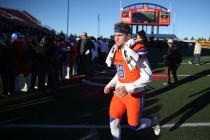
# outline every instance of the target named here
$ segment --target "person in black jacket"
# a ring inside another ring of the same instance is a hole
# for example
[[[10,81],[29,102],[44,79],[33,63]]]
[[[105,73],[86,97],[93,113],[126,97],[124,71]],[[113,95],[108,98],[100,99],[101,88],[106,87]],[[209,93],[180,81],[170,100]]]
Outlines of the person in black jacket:
[[[176,73],[178,68],[180,65],[182,61],[182,59],[179,49],[176,47],[175,47],[172,39],[169,39],[167,43],[168,43],[168,52],[166,56],[166,68],[167,82],[163,83],[163,85],[170,85],[171,83],[170,73],[172,72],[173,78],[174,78],[174,82],[176,83],[178,82],[177,73]]]
[[[81,38],[78,42],[77,50],[78,52],[78,73],[81,74],[85,74],[86,76],[85,80],[86,79],[90,79],[91,75],[91,73],[90,64],[92,55],[91,51],[94,46],[93,42],[87,38],[87,33],[85,32],[83,32],[81,36]]]
[[[50,87],[53,93],[55,93],[57,89],[56,83],[55,80],[55,74],[54,72],[52,59],[53,55],[53,50],[55,46],[54,42],[53,37],[49,36],[41,36],[40,39],[36,45],[34,45],[33,50],[34,54],[33,55],[34,58],[33,62],[36,67],[37,74],[38,78],[38,87],[41,92],[44,93],[46,92],[45,82],[48,81],[48,87]],[[48,80],[45,79],[48,78]],[[34,88],[32,87],[31,87],[32,89]]]
[[[1,69],[2,85],[2,96],[7,97],[9,95],[14,95],[16,94],[15,89],[15,78],[16,64],[16,52],[14,44],[14,42],[13,42],[8,39],[5,41],[1,41],[1,56],[0,61]],[[12,37],[12,40],[14,40],[18,38],[18,34],[15,33]],[[16,37],[13,37],[14,36]]]

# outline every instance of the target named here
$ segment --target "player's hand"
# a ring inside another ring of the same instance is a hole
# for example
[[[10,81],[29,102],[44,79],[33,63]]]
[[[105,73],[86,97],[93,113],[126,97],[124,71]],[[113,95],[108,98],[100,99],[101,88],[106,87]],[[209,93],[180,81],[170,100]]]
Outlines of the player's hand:
[[[127,91],[124,86],[120,86],[122,87],[117,87],[119,88],[115,89],[115,91],[113,92],[116,96],[121,97],[125,96],[127,93],[128,95]]]
[[[104,88],[104,93],[106,94],[110,93],[110,91],[114,88],[106,86]]]

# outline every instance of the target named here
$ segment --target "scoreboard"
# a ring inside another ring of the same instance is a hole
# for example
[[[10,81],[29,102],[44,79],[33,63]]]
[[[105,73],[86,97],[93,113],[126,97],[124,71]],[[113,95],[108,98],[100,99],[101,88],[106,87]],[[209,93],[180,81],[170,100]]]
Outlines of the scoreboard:
[[[138,25],[146,25],[163,26],[168,26],[170,23],[170,12],[168,10],[153,8],[148,7],[150,6],[144,6],[140,8],[131,8],[126,10],[122,9],[121,12],[121,21],[129,24]]]

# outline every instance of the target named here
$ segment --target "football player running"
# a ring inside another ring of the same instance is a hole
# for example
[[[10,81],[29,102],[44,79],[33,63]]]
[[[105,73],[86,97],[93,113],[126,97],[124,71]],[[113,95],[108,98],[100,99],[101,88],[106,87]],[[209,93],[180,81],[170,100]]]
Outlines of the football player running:
[[[112,136],[114,140],[118,140],[121,139],[121,129],[120,122],[125,112],[127,112],[127,119],[129,125],[132,129],[137,130],[152,127],[154,130],[155,135],[159,135],[160,131],[160,127],[158,121],[158,119],[156,115],[151,119],[146,118],[142,118],[142,112],[144,99],[144,95],[146,92],[145,88],[148,83],[152,81],[152,73],[147,57],[148,52],[146,47],[142,44],[134,41],[131,37],[131,29],[129,25],[125,23],[119,22],[114,25],[114,35],[115,45],[111,49],[106,60],[106,62],[109,67],[113,64],[115,65],[117,71],[115,76],[113,78],[104,88],[104,93],[107,94],[113,90],[113,96],[110,105],[109,113],[110,117],[110,127]]]

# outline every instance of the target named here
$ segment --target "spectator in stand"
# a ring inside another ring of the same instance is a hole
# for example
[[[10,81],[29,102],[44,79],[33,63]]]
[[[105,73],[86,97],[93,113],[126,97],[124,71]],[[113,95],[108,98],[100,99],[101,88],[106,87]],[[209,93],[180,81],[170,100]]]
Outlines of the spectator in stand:
[[[200,44],[199,45],[199,40],[195,40],[194,53],[192,58],[190,62],[189,60],[189,64],[193,64],[193,63],[196,57],[198,60],[196,65],[199,66],[200,64],[200,57],[202,48]]]

